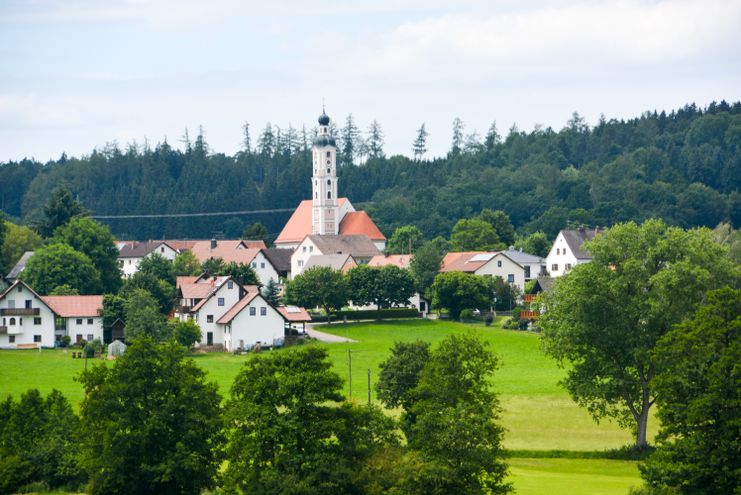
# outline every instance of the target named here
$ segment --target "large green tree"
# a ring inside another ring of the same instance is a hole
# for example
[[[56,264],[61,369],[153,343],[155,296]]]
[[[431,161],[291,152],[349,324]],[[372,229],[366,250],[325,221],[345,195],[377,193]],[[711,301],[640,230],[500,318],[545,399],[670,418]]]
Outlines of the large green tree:
[[[138,268],[138,272],[150,274],[160,280],[165,281],[173,286],[176,280],[175,278],[173,262],[158,253],[151,253],[143,258],[140,262]]]
[[[661,368],[655,383],[659,417],[661,424],[658,449],[641,468],[643,478],[653,488],[671,490],[671,493],[719,495],[737,493],[741,488],[741,364],[741,291],[727,288],[708,293],[706,304],[699,308],[691,320],[676,326],[660,340],[653,353]]]
[[[325,310],[328,322],[331,322],[331,312],[338,310],[347,304],[350,294],[347,281],[341,272],[328,267],[311,267],[286,284],[286,297],[291,303],[308,308],[314,308],[319,307]]]
[[[43,245],[43,241],[39,235],[31,229],[25,226],[17,225],[11,222],[6,221],[4,224],[6,231],[4,242],[0,243],[0,264],[6,268],[1,272],[3,276],[9,272],[26,251],[35,251]]]
[[[83,463],[89,475],[89,492],[93,494],[199,494],[205,489],[213,488],[222,459],[223,421],[217,384],[206,381],[206,374],[191,360],[185,358],[185,349],[173,342],[158,344],[146,337],[136,341],[111,365],[99,365],[82,374],[81,380],[85,389],[85,396],[80,406],[82,431]]]
[[[545,353],[570,366],[563,384],[578,404],[586,408],[594,418],[614,417],[621,425],[635,429],[635,446],[642,448],[647,445],[646,435],[650,409],[656,401],[655,378],[662,366],[652,352],[660,338],[676,324],[691,316],[698,304],[702,302],[707,291],[737,280],[738,270],[729,259],[724,248],[713,241],[709,229],[683,230],[656,220],[650,220],[640,225],[631,222],[617,225],[585,246],[594,257],[591,263],[577,265],[568,275],[560,278],[551,294],[546,299],[547,310],[538,322],[544,332],[542,342]]]
[[[392,422],[377,410],[344,403],[340,391],[343,380],[333,371],[326,349],[315,347],[303,347],[269,355],[262,355],[248,361],[235,379],[227,407],[229,425],[228,463],[225,474],[227,488],[256,495],[282,493],[302,494],[325,493],[341,494],[364,493],[358,472],[362,470],[365,459],[385,445],[393,443]]]
[[[444,254],[443,250],[437,243],[431,241],[425,243],[417,249],[410,263],[410,271],[415,281],[417,291],[429,297],[428,291],[439,271]]]
[[[515,230],[508,215],[504,211],[500,210],[493,211],[493,210],[486,208],[480,214],[478,218],[485,221],[491,225],[494,229],[501,242],[508,246],[514,245],[515,240]]]
[[[74,196],[67,186],[61,185],[54,189],[50,198],[43,208],[43,218],[38,226],[38,230],[42,237],[51,237],[57,228],[66,224],[75,217],[86,216],[90,214]]]
[[[438,274],[431,288],[432,296],[432,307],[437,308],[444,308],[448,310],[450,317],[457,320],[462,309],[489,309],[493,296],[491,283],[481,276],[460,272],[446,272]]]
[[[413,225],[406,225],[396,229],[389,240],[385,251],[390,254],[413,254],[419,246],[424,242],[424,235],[419,228]]]
[[[158,305],[159,311],[164,315],[169,314],[173,307],[176,297],[176,289],[172,284],[164,280],[158,278],[150,272],[145,272],[139,271],[124,281],[124,283],[118,295],[128,298],[132,291],[136,289],[145,289],[150,295],[154,297]]]
[[[177,255],[173,261],[172,268],[173,274],[175,277],[180,276],[194,276],[199,275],[203,272],[201,264],[192,252],[188,250],[184,250]]]
[[[521,237],[516,240],[514,244],[514,247],[527,253],[542,257],[546,257],[550,250],[552,244],[547,237],[545,233],[541,232],[535,232],[525,237]]]
[[[506,248],[506,245],[502,242],[493,226],[488,222],[479,218],[473,218],[469,219],[462,219],[457,222],[453,228],[451,236],[451,248],[456,251],[492,251]]]
[[[267,227],[260,222],[255,222],[244,229],[241,238],[249,240],[262,240],[268,245],[269,233]]]
[[[40,294],[48,294],[58,286],[66,285],[78,290],[82,294],[99,294],[102,288],[99,273],[88,256],[75,250],[67,244],[57,243],[39,248],[28,262],[20,277]]]
[[[135,288],[127,293],[124,305],[125,336],[128,341],[147,336],[157,341],[164,340],[170,336],[165,315],[160,312],[160,308],[157,301],[147,290],[139,288]]]
[[[100,274],[103,292],[115,293],[121,285],[121,272],[117,259],[119,252],[115,244],[115,240],[108,227],[102,225],[88,217],[75,217],[55,230],[53,240],[67,244],[76,250],[88,256]]]
[[[414,281],[409,271],[394,265],[387,265],[383,267],[371,267],[367,265],[360,265],[349,270],[347,277],[351,299],[355,305],[362,306],[372,304],[376,305],[379,317],[381,308],[388,308],[394,305],[408,305],[410,299],[414,294]]]

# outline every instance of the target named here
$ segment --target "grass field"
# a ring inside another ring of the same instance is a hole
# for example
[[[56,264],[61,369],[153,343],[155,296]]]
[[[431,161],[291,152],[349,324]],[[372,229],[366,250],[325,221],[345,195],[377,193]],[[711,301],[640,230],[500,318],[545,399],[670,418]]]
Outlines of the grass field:
[[[507,449],[531,450],[599,451],[621,447],[631,442],[631,434],[610,422],[596,424],[585,411],[577,407],[557,382],[565,373],[539,351],[539,337],[535,334],[502,330],[496,327],[424,320],[405,320],[389,322],[348,324],[335,324],[319,327],[323,331],[351,338],[358,342],[337,344],[311,344],[327,346],[336,371],[347,381],[349,377],[349,350],[352,362],[352,399],[365,401],[367,396],[367,371],[371,370],[371,390],[378,375],[378,366],[388,355],[394,341],[425,340],[437,343],[450,333],[469,332],[489,342],[501,362],[492,385],[499,393],[503,409],[502,422],[507,430],[504,443]],[[511,458],[510,462],[513,481],[519,494],[626,494],[630,486],[638,485],[640,480],[635,462],[603,459],[530,458]],[[77,404],[82,398],[82,388],[73,378],[84,368],[84,360],[72,359],[69,353],[59,350],[37,351],[0,351],[0,398],[9,394],[17,396],[28,388],[37,387],[45,394],[55,387]],[[222,395],[228,395],[231,383],[243,364],[251,356],[236,356],[224,353],[194,355],[194,359],[219,385]],[[651,432],[656,432],[656,420],[649,424]],[[349,385],[345,383],[345,394],[349,395]]]

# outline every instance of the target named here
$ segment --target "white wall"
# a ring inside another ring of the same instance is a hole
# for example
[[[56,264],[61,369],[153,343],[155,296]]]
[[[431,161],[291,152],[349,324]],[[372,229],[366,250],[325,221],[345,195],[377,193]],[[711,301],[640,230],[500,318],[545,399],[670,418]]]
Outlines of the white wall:
[[[272,346],[275,339],[284,337],[284,320],[278,311],[269,305],[259,294],[227,325],[221,325],[224,329],[225,347],[228,352],[241,347],[250,347],[259,342],[264,345]],[[250,308],[254,308],[255,314],[250,316]],[[263,308],[266,315],[260,314]]]
[[[266,286],[271,279],[278,284],[279,280],[279,275],[273,266],[260,250],[251,263],[251,265],[256,272],[259,280],[262,285]]]
[[[55,338],[54,329],[54,313],[40,300],[24,286],[19,284],[10,291],[0,302],[0,308],[9,309],[11,305],[18,310],[26,307],[26,300],[31,300],[31,308],[39,308],[39,315],[33,316],[22,316],[0,315],[0,326],[7,327],[7,332],[0,335],[0,348],[16,348],[18,344],[34,344],[34,335],[40,336],[40,342],[35,342],[43,347],[54,347]],[[41,318],[40,324],[34,324],[34,318]],[[11,336],[14,337],[15,343],[10,343]],[[11,318],[15,324],[11,325]]]
[[[502,254],[497,254],[475,272],[476,275],[484,275],[499,276],[506,282],[508,282],[517,287],[524,293],[524,287],[525,281],[524,272],[524,268]],[[512,275],[512,281],[509,280]]]
[[[82,335],[82,339],[89,341],[97,338],[103,341],[103,317],[69,317],[65,318],[67,322],[67,334],[69,336],[73,345],[77,340],[77,335]],[[89,338],[92,334],[92,339]]]
[[[142,258],[119,258],[119,265],[122,271],[124,278],[129,278],[138,271],[139,264]]]
[[[204,304],[198,311],[196,317],[196,321],[201,329],[202,335],[202,340],[200,345],[207,345],[207,336],[208,332],[213,332],[213,345],[224,344],[223,325],[217,325],[217,321],[238,302],[240,289],[238,284],[232,281],[232,289],[229,288],[229,281],[225,281],[211,297]],[[219,307],[218,302],[218,298],[224,298],[224,305]],[[208,322],[208,314],[213,316],[212,322]]]
[[[551,277],[558,277],[563,275],[580,262],[575,256],[569,247],[562,233],[559,233],[546,259],[546,269],[549,273]],[[581,262],[587,262],[586,260]]]
[[[290,277],[292,279],[303,272],[306,263],[311,256],[320,255],[325,254],[320,252],[313,242],[307,237],[300,244],[296,249],[291,257],[291,272]]]

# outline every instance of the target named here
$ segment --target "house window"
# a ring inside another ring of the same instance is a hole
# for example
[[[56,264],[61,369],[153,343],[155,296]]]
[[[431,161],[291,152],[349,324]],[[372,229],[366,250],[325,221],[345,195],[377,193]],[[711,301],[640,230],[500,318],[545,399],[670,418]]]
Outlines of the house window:
[[[249,315],[251,316],[255,316],[256,314],[256,308],[254,307],[250,307],[249,310]]]
[[[83,324],[83,320],[80,318],[81,319],[76,319],[76,323],[77,325],[81,325]]]
[[[267,308],[265,307],[261,307],[260,310],[260,315],[262,316],[266,316],[267,314]]]
[[[307,246],[303,246],[302,249],[303,252],[306,252],[307,250]]]
[[[558,271],[558,264],[552,264],[551,271],[555,272]]]
[[[570,263],[566,263],[568,264],[565,264],[565,271],[567,271],[571,270],[572,266]]]
[[[34,343],[40,343],[41,341],[41,335],[33,335]]]
[[[497,262],[497,267],[501,267],[500,268],[502,267],[502,262],[503,261],[499,260]]]
[[[92,334],[87,334],[87,340],[90,341],[94,340],[94,335]]]
[[[557,253],[555,254],[559,255],[560,254],[560,250],[561,249],[557,248]]]
[[[218,298],[218,306],[224,306],[225,303],[224,298]]]
[[[233,281],[228,281],[227,286],[228,289],[233,289]]]
[[[330,186],[331,186],[331,180],[327,180],[327,185]]]
[[[265,263],[263,262],[261,262],[260,267],[262,269],[266,268],[265,267]]]
[[[213,315],[207,315],[207,323],[213,323]]]
[[[508,283],[514,283],[515,279],[515,278],[514,274],[508,274],[508,275],[507,279]]]
[[[301,267],[302,267],[304,262],[302,261],[304,260],[298,260],[298,266]]]
[[[15,335],[9,335],[9,343],[15,343]]]
[[[93,319],[92,318],[88,318],[87,320],[87,324],[90,325],[94,324],[93,323]]]
[[[9,320],[9,324],[10,326],[14,326],[16,323],[16,322],[15,318],[11,317]]]
[[[17,289],[18,292],[22,292],[22,286],[19,285]]]
[[[161,253],[164,253],[164,247],[161,247],[160,250]]]
[[[132,261],[130,260],[128,260],[128,264],[131,265]]]
[[[41,325],[42,321],[41,322],[41,317],[34,317],[34,325]]]
[[[313,252],[313,246],[309,246],[309,252]]]
[[[255,268],[257,267],[257,262],[252,262],[252,267]]]
[[[25,308],[27,309],[31,309],[32,307],[32,301],[30,300],[25,300]]]
[[[524,268],[524,275],[526,279],[531,277],[530,265],[526,265]]]

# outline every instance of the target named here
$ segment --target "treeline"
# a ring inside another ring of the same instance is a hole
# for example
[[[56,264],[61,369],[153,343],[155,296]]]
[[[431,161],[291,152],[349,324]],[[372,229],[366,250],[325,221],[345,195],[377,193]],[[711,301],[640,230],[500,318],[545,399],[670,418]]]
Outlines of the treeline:
[[[603,225],[657,217],[680,227],[712,226],[726,220],[739,227],[741,217],[741,103],[720,102],[701,109],[692,104],[668,113],[649,112],[630,120],[601,120],[592,128],[576,112],[562,130],[538,127],[528,134],[513,126],[502,136],[494,123],[485,136],[466,134],[465,124],[456,118],[450,150],[445,158],[425,159],[427,133],[422,127],[410,147],[412,158],[398,155],[386,157],[383,151],[383,133],[377,121],[363,134],[350,115],[336,132],[338,137],[340,193],[367,210],[387,236],[401,225],[417,225],[427,237],[448,236],[457,219],[474,216],[486,208],[505,211],[521,234],[543,230],[551,238],[568,223]],[[45,164],[29,160],[0,164],[0,208],[10,215],[31,224],[54,188],[64,182],[95,215],[236,211],[291,208],[310,195],[312,130],[281,129],[268,124],[261,132],[254,147],[246,125],[243,150],[232,156],[210,151],[202,132],[193,140],[184,135],[182,151],[163,141],[155,146],[130,144],[124,150],[114,144],[77,159],[64,156]],[[207,237],[217,233],[234,238],[257,220],[275,237],[291,212],[266,214],[199,218],[121,219],[107,221],[118,238]]]

